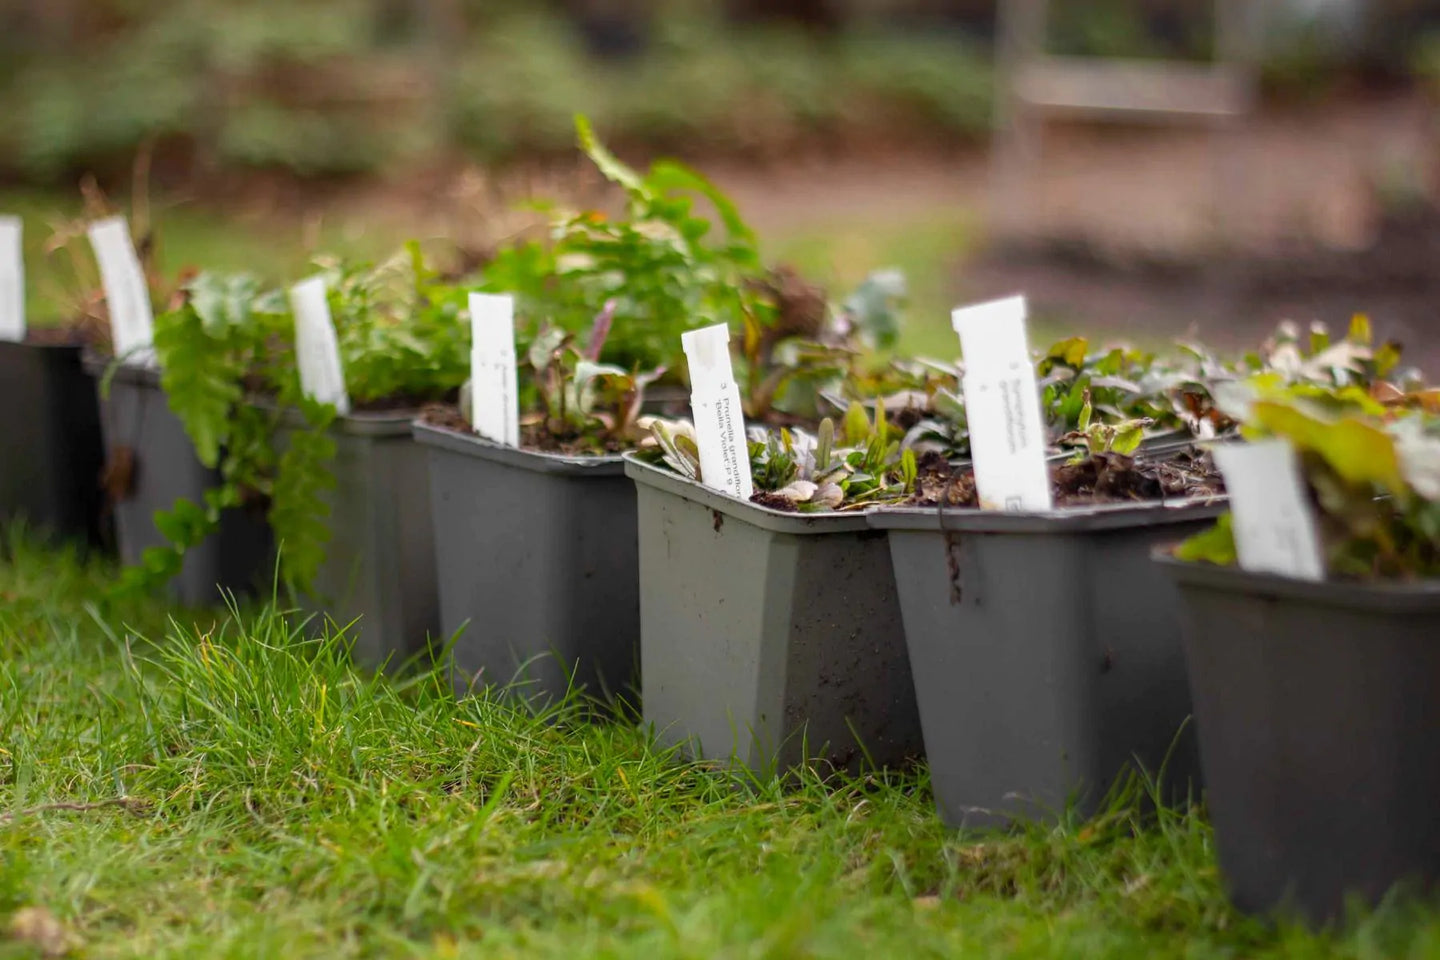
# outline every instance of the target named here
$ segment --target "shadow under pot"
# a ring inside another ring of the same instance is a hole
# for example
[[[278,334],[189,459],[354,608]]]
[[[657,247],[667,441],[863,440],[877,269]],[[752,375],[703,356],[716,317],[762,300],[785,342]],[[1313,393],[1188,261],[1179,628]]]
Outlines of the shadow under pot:
[[[310,595],[300,599],[302,606],[344,628],[354,641],[353,656],[358,663],[370,667],[401,662],[426,653],[439,636],[439,614],[426,452],[412,437],[413,410],[358,413],[337,417],[328,429],[337,447],[334,459],[327,465],[335,484],[322,495],[329,509],[329,540]],[[295,431],[304,423],[298,411],[286,410],[276,435],[277,451],[283,453]]]
[[[459,634],[453,649],[458,692],[490,683],[528,699],[553,704],[573,689],[627,703],[638,700],[639,597],[635,491],[619,456],[565,456],[500,446],[473,435],[417,421],[414,437],[428,450],[431,504],[438,570],[441,630],[445,639]]]
[[[124,363],[110,370],[110,359],[86,355],[85,367],[96,377],[106,457],[103,482],[107,507],[113,515],[119,558],[127,565],[139,564],[146,548],[171,546],[154,522],[157,512],[170,510],[181,498],[203,507],[206,492],[221,485],[220,473],[201,464],[181,421],[170,410],[156,369]],[[222,604],[226,593],[251,594],[270,591],[272,544],[263,506],[225,509],[218,529],[186,552],[181,571],[167,587],[174,598],[187,605]]]
[[[625,471],[636,483],[639,548],[643,712],[662,744],[683,744],[695,757],[738,764],[764,776],[816,760],[854,772],[868,765],[893,766],[920,755],[922,744],[894,581],[883,535],[869,530],[863,514],[785,514],[727,496],[626,455]]]
[[[1118,778],[1136,764],[1154,776],[1164,768],[1166,793],[1182,800],[1198,774],[1175,588],[1149,560],[1155,545],[1177,541],[1208,524],[1224,507],[1218,500],[1064,508],[1032,514],[927,507],[884,509],[869,514],[870,525],[888,536],[937,808],[946,823],[956,827],[997,827],[1015,818],[1052,820],[1073,804],[1081,813],[1094,813]]]
[[[1440,879],[1440,790],[1440,642],[1440,582],[1311,582],[1181,561],[1158,553],[1156,567],[1177,582],[1182,600],[1184,642],[1219,863],[1233,902],[1246,912],[1296,911],[1316,925],[1342,917],[1348,897],[1374,905],[1399,882],[1432,889]]]
[[[41,534],[96,547],[112,545],[114,535],[105,515],[100,481],[104,460],[104,447],[94,378],[81,362],[81,346],[0,342],[0,408],[9,412],[7,423],[0,431],[0,526],[22,520]]]

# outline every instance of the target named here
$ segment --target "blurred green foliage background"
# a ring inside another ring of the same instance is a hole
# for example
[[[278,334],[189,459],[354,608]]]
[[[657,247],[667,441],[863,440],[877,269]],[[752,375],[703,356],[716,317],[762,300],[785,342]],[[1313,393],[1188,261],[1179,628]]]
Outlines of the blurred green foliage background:
[[[459,152],[482,162],[569,152],[572,114],[585,111],[616,145],[692,156],[722,153],[776,157],[798,148],[829,150],[924,142],[957,143],[979,138],[989,125],[991,82],[988,46],[996,17],[991,0],[241,0],[8,0],[0,15],[0,176],[36,183],[70,181],[80,171],[124,171],[141,142],[154,141],[157,163],[192,169],[277,168],[307,176],[367,173]],[[1371,63],[1404,62],[1418,23],[1434,18],[1422,0],[1371,0],[1359,24],[1299,12],[1286,21],[1266,57],[1272,79],[1301,89],[1333,77],[1337,58],[1358,55]],[[1208,0],[1052,0],[1052,48],[1062,52],[1203,56],[1208,47]]]

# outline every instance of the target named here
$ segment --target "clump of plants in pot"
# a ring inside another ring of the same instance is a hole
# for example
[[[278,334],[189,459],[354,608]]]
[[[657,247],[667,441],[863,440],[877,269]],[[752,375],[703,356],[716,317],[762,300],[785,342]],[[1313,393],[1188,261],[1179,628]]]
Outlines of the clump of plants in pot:
[[[698,756],[769,773],[816,761],[853,771],[869,764],[894,765],[920,755],[920,733],[894,582],[883,537],[867,528],[865,509],[909,495],[916,477],[916,460],[901,445],[881,402],[872,416],[854,402],[839,425],[825,418],[817,431],[754,428],[744,454],[749,498],[724,493],[707,484],[697,429],[688,423],[652,422],[653,442],[625,460],[638,492],[644,717],[664,743],[683,743]]]
[[[27,325],[21,218],[15,216],[0,216],[0,406],[14,414],[0,436],[0,526],[22,520],[33,529],[68,540],[96,547],[114,542],[110,527],[106,520],[100,482],[104,451],[94,379],[82,364],[82,351],[106,346],[110,337],[104,318],[86,304],[75,307],[68,321],[52,325]]]
[[[179,305],[156,320],[155,346],[171,408],[184,424],[201,462],[218,470],[219,481],[198,502],[180,501],[159,523],[171,536],[169,547],[151,552],[131,576],[141,584],[171,576],[178,559],[218,525],[226,510],[241,506],[264,513],[278,548],[280,578],[307,607],[326,612],[355,635],[357,658],[372,663],[419,651],[438,630],[425,458],[411,436],[410,424],[421,404],[452,396],[465,377],[468,337],[463,318],[463,290],[441,280],[414,245],[375,266],[321,260],[322,272],[289,292],[265,291],[252,277],[200,274],[189,283]]]
[[[460,406],[430,409],[414,429],[429,450],[443,629],[460,635],[453,650],[465,686],[485,679],[542,699],[559,697],[572,687],[625,695],[636,680],[641,613],[635,491],[618,457],[646,436],[637,421],[652,386],[683,388],[685,368],[678,360],[683,332],[714,322],[743,332],[747,398],[765,419],[813,416],[820,384],[836,379],[857,355],[857,338],[891,319],[878,280],[838,309],[793,271],[763,269],[753,233],[728,198],[692,170],[661,160],[642,175],[621,163],[598,142],[582,117],[577,123],[580,148],[624,197],[620,213],[556,210],[548,239],[503,247],[484,271],[485,290],[513,298],[513,307],[481,297],[474,301],[474,386],[462,391]],[[713,208],[716,223],[698,212]]]
[[[919,456],[914,490],[906,502],[867,514],[870,528],[887,534],[937,805],[947,824],[969,827],[998,825],[1017,817],[1053,817],[1071,803],[1092,811],[1124,767],[1136,760],[1181,790],[1196,771],[1192,737],[1184,732],[1189,709],[1173,587],[1148,563],[1151,548],[1193,532],[1220,512],[1221,486],[1208,458],[1187,446],[1142,448],[1169,401],[1138,387],[1147,363],[1123,350],[1102,353],[1102,362],[1131,361],[1140,369],[1094,371],[1080,339],[1059,344],[1030,368],[1023,344],[1023,300],[973,307],[983,332],[1018,328],[1014,357],[966,359],[964,420],[930,424],[906,438]],[[974,434],[986,417],[999,440],[982,449]],[[973,404],[998,391],[1006,397],[1004,407],[976,410]]]
[[[1433,885],[1440,876],[1440,771],[1432,759],[1440,728],[1440,648],[1434,643],[1440,592],[1440,394],[1387,385],[1328,388],[1284,383],[1274,374],[1252,381],[1221,403],[1242,425],[1248,444],[1220,453],[1234,512],[1171,553],[1157,553],[1158,567],[1177,582],[1182,600],[1184,647],[1220,865],[1234,902],[1245,911],[1296,910],[1317,924],[1339,917],[1350,896],[1372,905],[1399,882]]]

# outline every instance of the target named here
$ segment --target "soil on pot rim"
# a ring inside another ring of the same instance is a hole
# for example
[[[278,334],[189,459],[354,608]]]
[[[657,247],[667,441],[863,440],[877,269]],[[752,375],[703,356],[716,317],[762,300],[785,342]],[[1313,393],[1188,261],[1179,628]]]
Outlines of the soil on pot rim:
[[[1153,501],[1218,495],[1224,492],[1223,482],[1208,454],[1187,452],[1160,459],[1136,458],[1112,452],[1093,454],[1076,463],[1065,462],[1050,465],[1053,498],[1056,506]],[[915,494],[907,505],[932,506],[979,507],[979,500],[972,467],[951,465],[940,453],[928,452],[920,458]]]
[[[522,419],[520,426],[520,448],[533,451],[568,456],[599,456],[619,454],[633,449],[635,445],[620,438],[607,438],[598,452],[593,443],[579,438],[559,438],[549,431],[543,421]],[[422,407],[419,419],[425,424],[468,436],[475,436],[473,426],[462,414],[456,404],[430,404]]]

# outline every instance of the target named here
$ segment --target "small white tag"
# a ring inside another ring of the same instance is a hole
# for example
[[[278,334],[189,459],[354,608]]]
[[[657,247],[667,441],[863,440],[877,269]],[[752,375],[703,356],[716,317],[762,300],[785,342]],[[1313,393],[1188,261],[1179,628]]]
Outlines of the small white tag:
[[[728,345],[729,331],[726,325],[720,324],[682,333],[682,344],[687,359],[692,388],[691,404],[699,452],[702,482],[708,487],[747,501],[754,492],[739,387],[734,380]]]
[[[1235,545],[1240,566],[1247,571],[1273,573],[1305,580],[1324,580],[1325,568],[1322,548],[1295,451],[1285,440],[1279,439],[1243,444],[1219,444],[1211,452],[1222,473],[1230,502]]]
[[[348,415],[350,410],[336,334],[327,302],[324,277],[315,276],[294,285],[288,293],[295,319],[296,353],[302,389],[313,400],[334,405],[340,415]]]
[[[0,341],[21,342],[26,337],[24,269],[22,243],[22,219],[13,215],[0,215]]]
[[[514,330],[514,297],[472,292],[469,297],[472,331],[471,415],[473,432],[492,441],[510,446],[519,446],[517,366]]]
[[[147,282],[133,244],[125,217],[117,216],[93,222],[87,229],[100,271],[110,318],[113,349],[116,357],[134,363],[153,364],[153,315]]]
[[[1025,328],[1026,304],[1021,296],[954,310],[951,322],[960,339],[964,360],[963,385],[975,480],[982,509],[1011,511],[1049,511],[1052,507],[1051,483],[1046,462],[1046,436],[1040,412],[1039,391]]]

